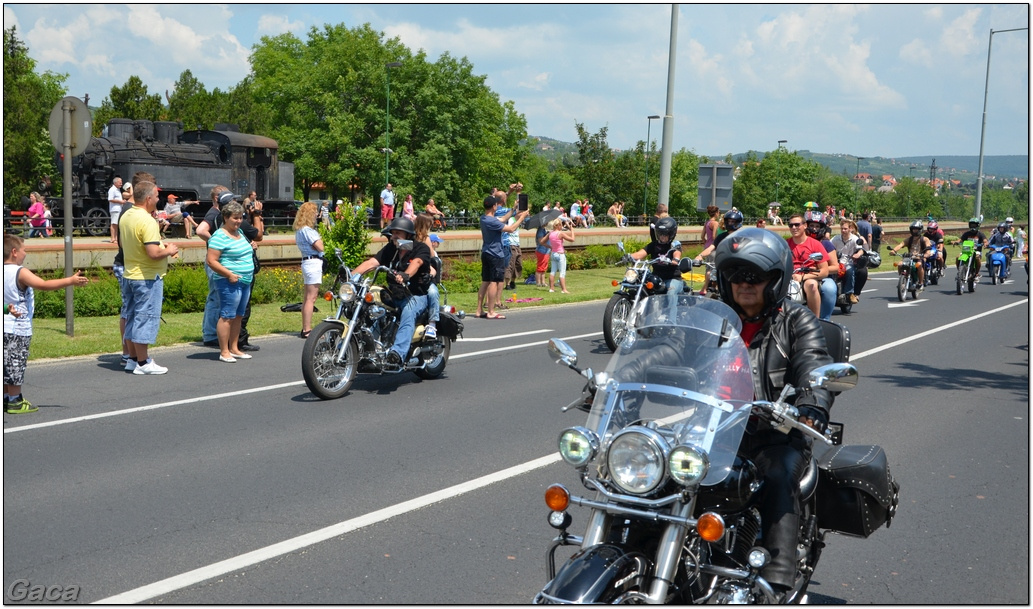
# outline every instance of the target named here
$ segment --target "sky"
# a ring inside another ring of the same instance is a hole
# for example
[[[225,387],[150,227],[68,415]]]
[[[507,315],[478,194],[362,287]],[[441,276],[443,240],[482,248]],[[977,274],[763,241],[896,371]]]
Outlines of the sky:
[[[1029,27],[1028,4],[812,4],[679,4],[672,99],[667,101],[672,4],[249,4],[4,4],[4,29],[16,26],[39,70],[66,73],[69,96],[89,94],[92,107],[136,74],[152,93],[165,93],[187,68],[210,90],[231,88],[248,75],[250,49],[264,37],[290,32],[305,41],[311,28],[326,24],[356,27],[366,23],[434,61],[444,52],[468,59],[490,88],[527,118],[528,134],[575,142],[577,122],[594,134],[605,126],[611,148],[629,149],[648,136],[660,146],[667,121],[673,147],[719,158],[729,153],[775,150],[782,139],[789,150],[881,157],[979,155],[985,88],[987,94],[985,155],[1029,154],[1029,30],[994,33],[987,86],[987,57],[990,31]],[[670,115],[669,119],[648,121],[648,115]]]

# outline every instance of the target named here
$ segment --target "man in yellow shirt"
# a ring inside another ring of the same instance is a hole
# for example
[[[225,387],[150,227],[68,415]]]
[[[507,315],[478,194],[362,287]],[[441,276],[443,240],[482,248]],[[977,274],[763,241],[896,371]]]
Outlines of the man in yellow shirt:
[[[163,296],[163,278],[168,268],[168,259],[179,254],[176,244],[164,244],[161,239],[160,227],[152,215],[156,209],[159,196],[157,186],[152,182],[143,181],[137,184],[133,196],[135,205],[124,213],[119,222],[119,236],[124,256],[124,277],[123,301],[127,311],[125,336],[130,357],[126,370],[138,375],[165,374],[169,369],[158,365],[148,357],[148,345],[156,341],[160,321]]]

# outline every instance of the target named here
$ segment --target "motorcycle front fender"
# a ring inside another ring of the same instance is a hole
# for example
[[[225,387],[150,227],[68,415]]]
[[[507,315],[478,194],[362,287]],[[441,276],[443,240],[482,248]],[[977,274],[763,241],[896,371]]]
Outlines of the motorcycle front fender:
[[[555,578],[546,585],[539,597],[551,603],[611,603],[626,592],[633,590],[644,590],[647,575],[652,572],[652,561],[644,554],[611,544],[601,544],[577,552],[561,567]]]

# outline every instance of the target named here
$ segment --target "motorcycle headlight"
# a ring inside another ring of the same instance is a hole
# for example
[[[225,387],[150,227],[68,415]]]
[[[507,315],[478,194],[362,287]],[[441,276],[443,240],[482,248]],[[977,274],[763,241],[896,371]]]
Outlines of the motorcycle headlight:
[[[582,467],[592,460],[597,451],[599,443],[596,434],[582,427],[578,426],[563,431],[559,438],[559,452],[564,461],[575,467]]]
[[[645,494],[657,489],[665,480],[666,442],[657,434],[651,430],[639,427],[626,429],[615,435],[607,451],[607,465],[613,483],[622,491],[632,494]]]
[[[638,281],[638,272],[633,269],[628,269],[624,276],[624,281],[630,283],[634,283]]]
[[[680,484],[686,486],[697,485],[707,474],[709,467],[709,460],[705,452],[693,446],[683,446],[677,447],[672,451],[668,460],[668,465],[671,477]]]
[[[350,302],[356,298],[356,292],[354,287],[351,283],[343,282],[339,290],[339,296],[342,302],[346,303]]]

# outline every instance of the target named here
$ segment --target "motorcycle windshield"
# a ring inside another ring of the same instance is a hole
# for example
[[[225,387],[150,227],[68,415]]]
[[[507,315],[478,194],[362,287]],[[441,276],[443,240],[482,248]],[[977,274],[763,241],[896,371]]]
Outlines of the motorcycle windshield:
[[[711,467],[701,484],[708,485],[718,484],[726,478],[731,468],[747,422],[754,393],[747,348],[740,335],[741,323],[737,314],[723,302],[683,293],[672,310],[665,296],[649,296],[641,302],[634,330],[611,358],[599,385],[586,426],[597,434],[601,441],[600,459],[605,459],[606,450],[614,434],[631,425],[644,425],[658,432],[664,439],[669,450],[679,445],[693,445],[707,454]]]

